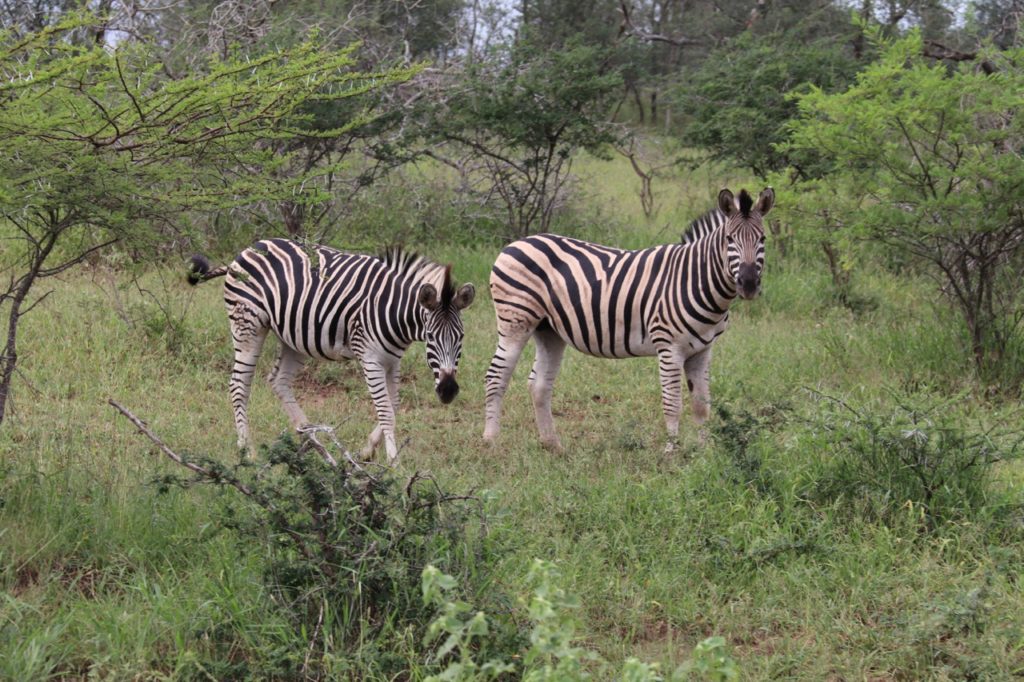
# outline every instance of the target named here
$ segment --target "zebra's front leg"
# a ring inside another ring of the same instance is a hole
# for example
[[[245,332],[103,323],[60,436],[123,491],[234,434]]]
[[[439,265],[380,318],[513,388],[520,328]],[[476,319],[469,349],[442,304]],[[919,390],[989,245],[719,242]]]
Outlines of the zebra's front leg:
[[[377,445],[383,438],[389,466],[395,466],[398,462],[398,451],[395,436],[395,413],[390,391],[388,384],[389,380],[390,365],[376,360],[363,360],[362,366],[366,382],[376,409],[377,419],[377,424],[369,437],[367,446],[363,449],[362,454],[365,459],[371,457]]]
[[[529,387],[534,407],[536,421],[542,446],[559,453],[563,448],[554,426],[551,404],[553,385],[559,371],[566,345],[565,341],[551,329],[535,332],[534,338],[536,345],[536,359],[530,376]]]
[[[399,395],[398,391],[399,383],[399,374],[400,362],[396,362],[392,364],[387,372],[387,384],[394,414],[397,415],[399,408]],[[383,439],[384,431],[379,421],[369,436],[367,445],[361,452],[363,459],[370,459]]]
[[[483,437],[485,442],[492,445],[496,442],[499,432],[503,398],[516,365],[523,350],[533,331],[531,330],[515,335],[502,335],[500,331],[496,350],[485,378],[485,427]]]
[[[691,396],[693,417],[698,427],[698,438],[700,443],[704,444],[708,438],[704,425],[710,414],[709,370],[711,357],[711,347],[709,346],[685,360],[684,367]]]
[[[666,346],[658,349],[659,369],[663,409],[668,438],[665,448],[665,453],[670,453],[674,450],[678,440],[679,421],[681,409],[681,378],[683,366],[683,359],[679,349],[673,346]]]

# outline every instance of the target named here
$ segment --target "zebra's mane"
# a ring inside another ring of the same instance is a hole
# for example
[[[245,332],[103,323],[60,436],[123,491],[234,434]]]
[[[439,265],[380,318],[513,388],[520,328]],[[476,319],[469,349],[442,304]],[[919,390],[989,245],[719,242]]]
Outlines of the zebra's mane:
[[[451,265],[442,265],[412,251],[407,251],[400,246],[387,248],[381,255],[380,259],[394,275],[404,278],[409,278],[414,281],[426,283],[437,275],[439,270],[443,270],[443,278],[439,293],[441,304],[446,307],[450,304],[455,292],[455,288],[451,278]]]
[[[681,241],[684,245],[694,243],[713,231],[721,224],[725,222],[725,217],[718,208],[713,208],[691,222],[687,228],[682,234]]]

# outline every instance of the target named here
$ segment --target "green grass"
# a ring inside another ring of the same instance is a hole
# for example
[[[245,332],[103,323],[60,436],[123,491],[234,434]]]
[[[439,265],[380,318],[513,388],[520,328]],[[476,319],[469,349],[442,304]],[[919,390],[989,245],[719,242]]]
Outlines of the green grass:
[[[929,287],[865,267],[856,283],[877,305],[857,315],[829,303],[828,274],[819,262],[770,259],[762,299],[737,305],[730,330],[717,342],[712,367],[712,399],[741,415],[783,411],[749,446],[760,464],[747,476],[721,445],[699,446],[693,424],[684,420],[681,451],[665,456],[655,360],[609,362],[569,352],[555,389],[555,418],[567,451],[557,456],[538,447],[525,381],[532,355],[527,350],[507,394],[502,437],[496,449],[483,446],[483,378],[496,341],[486,282],[494,248],[426,244],[421,250],[455,264],[456,278],[477,284],[478,300],[466,313],[468,334],[459,375],[463,393],[450,407],[436,401],[422,345],[413,346],[403,361],[399,428],[405,471],[428,469],[451,490],[488,489],[498,496],[489,530],[498,558],[486,570],[489,586],[515,599],[527,593],[524,578],[534,556],[553,560],[582,603],[580,631],[586,644],[614,662],[634,655],[671,669],[688,658],[695,644],[711,634],[724,636],[746,679],[1006,679],[1024,674],[1022,470],[1018,462],[1001,465],[988,508],[929,534],[920,531],[920,510],[908,505],[887,524],[856,513],[856,502],[821,504],[811,494],[831,464],[821,423],[823,394],[881,413],[894,409],[898,397],[951,402],[947,410],[983,427],[1020,425],[1023,414],[1017,401],[987,396],[972,379],[954,319],[936,310]],[[93,272],[79,271],[54,284],[55,294],[24,320],[13,410],[0,432],[0,679],[29,679],[51,676],[114,679],[224,678],[239,660],[261,661],[297,640],[262,588],[260,549],[240,546],[215,526],[225,493],[203,488],[159,494],[151,479],[176,469],[105,403],[115,397],[178,450],[233,460],[235,435],[225,388],[232,358],[219,284],[190,289],[171,270],[150,273],[145,281],[185,320],[170,344],[152,304],[126,286],[120,303],[135,325],[120,317]],[[656,183],[662,211],[650,223],[642,220],[628,163],[582,162],[587,194],[562,228],[629,247],[676,239],[688,220],[708,207],[722,177],[706,170]],[[343,442],[359,447],[372,426],[372,406],[355,363],[310,365],[296,391],[311,420],[336,425]],[[255,442],[271,442],[288,424],[265,382],[254,386],[250,417]],[[413,671],[421,644],[396,637],[385,645]],[[375,642],[347,664],[366,671]],[[274,347],[269,343],[262,362],[269,367]]]

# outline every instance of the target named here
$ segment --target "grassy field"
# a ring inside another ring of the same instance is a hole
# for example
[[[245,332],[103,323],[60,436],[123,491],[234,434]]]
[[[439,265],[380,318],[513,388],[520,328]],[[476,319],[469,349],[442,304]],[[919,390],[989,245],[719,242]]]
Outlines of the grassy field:
[[[695,644],[710,635],[723,635],[744,679],[913,680],[1009,679],[1024,676],[1024,474],[1018,461],[995,465],[976,507],[952,509],[939,523],[927,523],[920,505],[853,486],[835,493],[845,446],[869,420],[894,424],[906,404],[929,416],[921,429],[951,423],[967,432],[1018,428],[1024,413],[1013,393],[989,393],[975,383],[958,337],[957,321],[937,308],[928,283],[898,279],[868,266],[857,272],[858,293],[873,303],[857,315],[832,303],[827,272],[809,247],[783,261],[769,248],[764,294],[758,301],[737,303],[731,328],[715,345],[711,396],[731,416],[716,418],[710,445],[701,448],[691,421],[684,421],[679,451],[665,456],[655,360],[603,361],[568,352],[555,391],[555,418],[567,451],[557,456],[539,448],[525,382],[532,351],[527,349],[506,399],[503,436],[495,449],[483,446],[483,377],[495,346],[494,316],[485,284],[495,248],[423,244],[422,251],[454,263],[457,279],[477,283],[478,298],[466,313],[467,331],[457,402],[445,407],[435,399],[422,345],[413,346],[403,362],[399,438],[408,438],[401,467],[431,471],[447,490],[491,490],[490,565],[480,568],[483,588],[508,596],[512,618],[521,622],[526,570],[535,556],[557,562],[565,588],[580,596],[580,640],[613,663],[634,655],[671,670],[689,658]],[[80,269],[54,285],[55,293],[24,320],[14,408],[0,432],[0,679],[217,679],[224,662],[258,658],[296,638],[264,593],[261,554],[215,529],[225,492],[203,487],[159,493],[151,479],[176,469],[105,403],[111,397],[125,404],[177,449],[233,461],[235,436],[225,388],[232,358],[219,284],[189,289],[172,267],[147,273],[141,292],[115,273]],[[630,247],[676,239],[687,219],[710,207],[716,188],[736,180],[705,171],[655,184],[663,208],[652,221],[643,221],[627,164],[584,163],[579,231]],[[359,446],[372,426],[372,406],[355,363],[309,366],[297,392],[311,420],[336,425],[342,441]],[[288,424],[265,382],[254,386],[250,417],[255,442],[271,442]],[[369,660],[386,656],[367,642],[350,667],[375,680]],[[414,643],[390,653],[412,672],[379,679],[416,678]]]

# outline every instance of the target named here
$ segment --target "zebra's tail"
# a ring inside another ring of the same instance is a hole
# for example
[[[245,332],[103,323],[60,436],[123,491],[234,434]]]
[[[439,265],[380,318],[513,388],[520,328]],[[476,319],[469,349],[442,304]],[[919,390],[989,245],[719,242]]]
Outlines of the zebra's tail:
[[[187,278],[190,285],[194,286],[204,281],[218,277],[223,276],[227,273],[227,266],[211,269],[210,263],[206,257],[200,254],[196,254],[191,257],[189,267]]]

